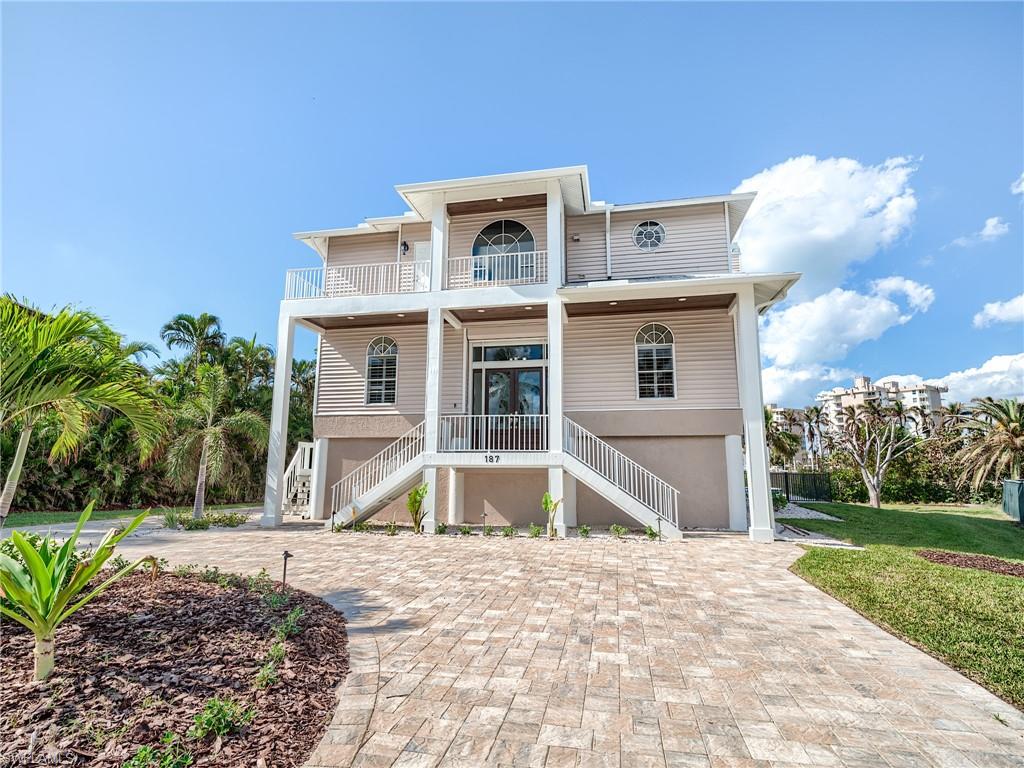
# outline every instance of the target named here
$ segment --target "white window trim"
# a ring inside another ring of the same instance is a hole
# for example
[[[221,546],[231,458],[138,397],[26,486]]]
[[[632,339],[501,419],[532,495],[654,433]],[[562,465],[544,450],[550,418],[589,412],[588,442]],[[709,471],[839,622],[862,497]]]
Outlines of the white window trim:
[[[657,321],[649,321],[641,324],[633,334],[635,401],[643,403],[654,401],[669,402],[678,400],[678,392],[677,375],[678,361],[676,355],[675,333],[667,324]],[[652,397],[641,397],[639,391],[639,349],[644,348],[663,348],[670,347],[673,365],[672,370],[672,382],[673,394],[670,398],[656,395]],[[636,339],[641,329],[650,324],[660,325],[664,327],[671,333],[673,341],[669,344],[638,343]]]
[[[375,407],[397,407],[399,391],[399,368],[400,346],[394,337],[382,334],[378,334],[370,339],[367,343],[364,355],[364,406],[372,408]],[[395,361],[395,399],[391,402],[369,403],[369,367],[370,347],[377,338],[387,338],[391,340],[396,350],[394,357]]]
[[[659,249],[667,242],[668,236],[668,231],[664,225],[659,221],[655,219],[645,219],[636,224],[633,229],[631,235],[631,241],[634,246],[643,253],[651,253]],[[650,223],[655,224],[660,227],[663,235],[662,240],[651,248],[642,248],[636,241],[636,235],[642,225]]]

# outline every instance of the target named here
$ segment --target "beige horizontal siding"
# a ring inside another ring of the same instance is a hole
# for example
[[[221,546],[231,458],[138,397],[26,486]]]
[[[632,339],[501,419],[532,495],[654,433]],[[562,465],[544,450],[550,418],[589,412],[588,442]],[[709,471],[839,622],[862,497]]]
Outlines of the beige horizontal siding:
[[[473,242],[480,231],[492,222],[507,219],[518,221],[529,229],[533,235],[537,250],[547,250],[546,209],[542,207],[523,210],[494,213],[474,214],[452,217],[449,224],[449,257],[454,258],[471,256]]]
[[[732,321],[726,309],[714,309],[604,317],[572,318],[564,329],[564,409],[569,410],[647,409],[656,408],[730,408],[739,406]],[[661,400],[638,400],[636,392],[635,335],[640,326],[650,322],[661,322],[673,331],[675,344],[676,398]]]
[[[567,217],[565,242],[566,256],[566,282],[580,282],[605,279],[607,275],[607,258],[605,236],[605,216],[601,215]],[[578,237],[580,241],[574,242],[573,237]]]
[[[452,327],[446,323],[444,329],[442,356],[442,367],[440,405],[442,413],[463,413],[462,403],[463,361],[463,336],[462,331]]]
[[[688,274],[729,272],[728,244],[726,234],[724,206],[720,204],[702,205],[644,211],[611,212],[612,277],[618,279]],[[635,225],[648,220],[658,221],[666,230],[665,242],[654,251],[646,252],[637,248],[632,238]],[[572,270],[568,270],[568,276],[572,280]]]
[[[386,263],[392,263],[397,260],[398,250],[398,241],[396,232],[336,237],[329,238],[327,266]]]
[[[415,257],[415,242],[430,242],[431,238],[431,224],[427,222],[419,223],[403,224],[401,230],[401,235],[402,241],[406,242],[409,246],[409,252],[402,257],[402,261],[412,261]]]
[[[365,413],[423,413],[425,393],[426,347],[426,327],[421,325],[327,330],[322,337],[316,412],[318,416],[324,416]],[[366,350],[370,341],[379,335],[391,336],[399,345],[396,404],[366,406]]]
[[[470,323],[465,324],[469,340],[473,342],[532,339],[547,339],[547,329],[546,320],[527,319],[525,320],[509,320],[488,322]]]

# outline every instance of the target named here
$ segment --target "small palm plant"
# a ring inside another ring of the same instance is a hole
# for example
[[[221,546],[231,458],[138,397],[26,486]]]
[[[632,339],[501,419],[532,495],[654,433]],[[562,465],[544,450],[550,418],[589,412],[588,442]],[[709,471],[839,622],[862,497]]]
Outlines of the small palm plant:
[[[124,530],[109,530],[90,556],[84,557],[75,566],[75,547],[79,534],[91,515],[94,504],[90,503],[83,512],[71,537],[60,548],[50,536],[43,538],[37,550],[20,531],[13,531],[11,538],[24,563],[0,552],[0,588],[14,609],[0,603],[0,612],[31,630],[35,637],[35,680],[45,680],[52,672],[54,665],[54,634],[59,624],[144,562],[156,563],[151,556],[143,557],[121,568],[77,601],[71,602],[82,593],[113,553],[116,545],[139,526],[146,517],[146,511],[135,518]]]
[[[547,534],[549,538],[557,538],[557,533],[555,526],[555,519],[558,508],[562,500],[554,500],[549,492],[545,491],[541,501],[542,511],[547,515]]]
[[[415,534],[421,534],[424,515],[423,505],[430,484],[424,483],[417,486],[410,491],[407,497],[407,507],[413,526],[413,530]]]

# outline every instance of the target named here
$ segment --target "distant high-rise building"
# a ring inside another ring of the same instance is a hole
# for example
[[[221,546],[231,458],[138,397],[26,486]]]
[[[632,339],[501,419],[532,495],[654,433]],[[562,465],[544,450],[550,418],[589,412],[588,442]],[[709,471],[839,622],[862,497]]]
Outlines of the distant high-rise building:
[[[849,388],[838,387],[819,393],[816,399],[822,406],[828,417],[827,430],[842,430],[845,420],[844,409],[851,406],[858,408],[875,401],[882,407],[889,407],[900,402],[908,416],[907,425],[916,435],[924,432],[919,417],[915,419],[914,414],[923,413],[936,424],[942,404],[941,396],[948,388],[924,383],[901,386],[898,381],[892,380],[875,384],[869,377],[859,376],[854,379],[853,386]]]

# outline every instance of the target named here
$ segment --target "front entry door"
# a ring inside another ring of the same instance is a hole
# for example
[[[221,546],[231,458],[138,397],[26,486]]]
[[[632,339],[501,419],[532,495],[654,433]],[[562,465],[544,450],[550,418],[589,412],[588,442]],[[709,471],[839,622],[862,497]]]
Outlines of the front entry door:
[[[487,369],[485,375],[484,413],[492,418],[485,419],[487,426],[484,437],[486,450],[542,450],[544,431],[541,416],[544,412],[543,381],[543,367],[531,368]]]

